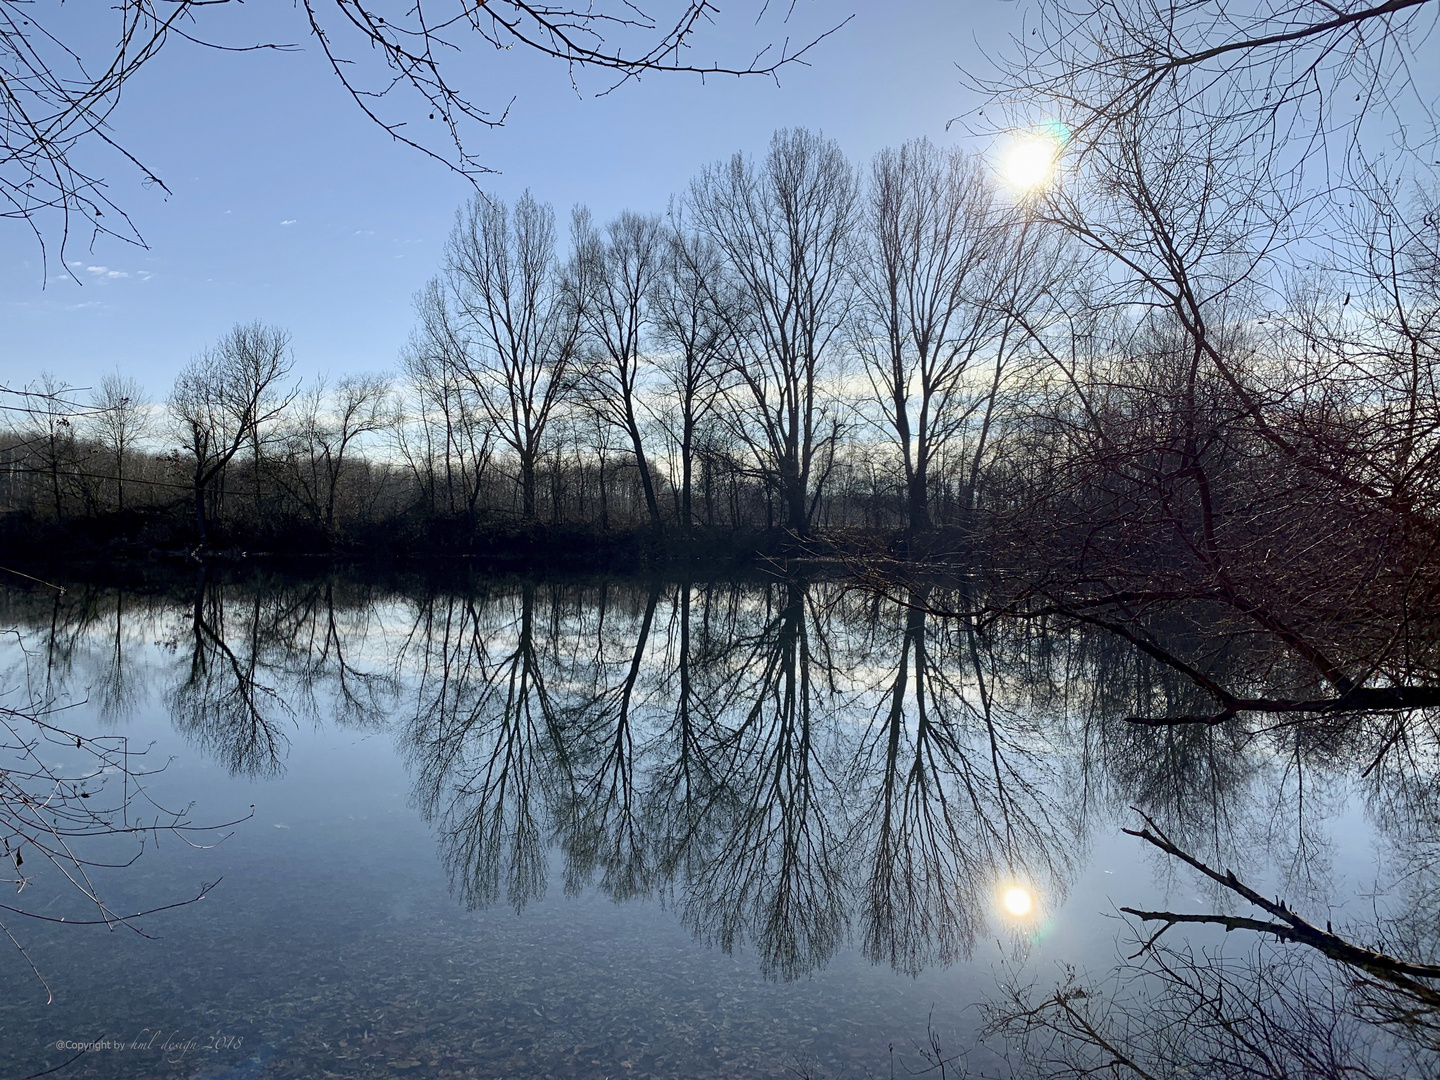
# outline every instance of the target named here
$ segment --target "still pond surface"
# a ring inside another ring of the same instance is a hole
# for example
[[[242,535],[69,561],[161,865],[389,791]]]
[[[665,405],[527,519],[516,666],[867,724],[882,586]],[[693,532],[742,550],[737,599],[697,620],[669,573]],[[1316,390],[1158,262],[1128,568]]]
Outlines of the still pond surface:
[[[126,820],[152,824],[164,807],[211,831],[149,835],[138,859],[135,837],[96,840],[90,855],[129,865],[93,871],[97,890],[120,913],[206,897],[113,929],[0,914],[19,945],[0,950],[0,1074],[150,1078],[891,1076],[927,1068],[937,1038],[950,1074],[1005,1076],[1029,1064],[1063,1073],[1062,1051],[1019,1047],[984,1029],[1016,986],[1051,992],[1068,974],[1104,982],[1144,931],[1120,906],[1218,912],[1236,907],[1213,884],[1123,831],[1148,815],[1188,850],[1335,926],[1410,926],[1412,942],[1433,948],[1434,916],[1423,863],[1435,832],[1393,798],[1394,777],[1343,754],[1227,729],[1141,729],[1122,720],[1137,704],[1162,709],[1175,688],[1123,646],[1018,626],[969,630],[902,600],[829,583],[478,580],[456,588],[334,579],[222,581],[211,573],[176,588],[13,590],[0,594],[4,705],[49,702],[54,724],[129,750],[134,779],[113,772],[95,783],[133,784]],[[6,903],[53,919],[94,920],[95,908],[52,865],[32,857],[26,889]],[[1166,942],[1254,965],[1267,948],[1255,935],[1176,927]],[[1346,1027],[1374,1068],[1425,1069],[1413,1042],[1364,1024]],[[67,746],[44,745],[60,768]]]

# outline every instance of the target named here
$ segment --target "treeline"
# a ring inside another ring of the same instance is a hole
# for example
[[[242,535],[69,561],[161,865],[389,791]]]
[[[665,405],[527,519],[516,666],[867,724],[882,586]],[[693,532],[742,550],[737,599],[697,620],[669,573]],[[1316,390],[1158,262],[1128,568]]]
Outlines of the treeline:
[[[782,534],[803,541],[821,530],[923,531],[968,520],[998,440],[1000,403],[1032,350],[1022,321],[1039,321],[1060,264],[1060,246],[994,184],[982,160],[921,141],[877,156],[865,178],[834,143],[806,131],[782,131],[762,161],[739,156],[705,170],[666,215],[627,212],[602,227],[577,208],[563,254],[553,210],[526,194],[512,208],[480,196],[458,214],[440,272],[417,298],[417,325],[395,375],[297,383],[287,333],[261,324],[238,325],[182,372],[161,408],[150,405],[136,381],[112,376],[87,398],[50,378],[11,398],[18,420],[4,436],[3,507],[33,520],[72,521],[130,511],[184,512],[195,542],[207,547],[263,537],[344,546],[379,534],[462,537],[518,522],[681,535]]]
[[[1021,599],[1079,587],[1093,595],[1220,599],[1268,628],[1330,622],[1341,599],[1392,575],[1394,605],[1430,578],[1427,538],[1440,528],[1440,395],[1436,371],[1437,215],[1423,192],[1407,205],[1388,187],[1369,188],[1304,267],[1282,262],[1281,206],[1244,179],[1245,146],[1223,148],[1176,112],[1087,146],[1072,175],[1055,168],[1026,191],[1002,184],[982,157],[920,141],[880,153],[862,170],[816,133],[781,130],[761,160],[739,155],[705,169],[663,215],[626,212],[603,226],[577,208],[563,250],[554,211],[527,194],[512,206],[478,197],[458,213],[439,273],[416,298],[417,323],[396,373],[298,383],[287,333],[261,324],[238,325],[183,370],[160,408],[131,380],[113,376],[84,400],[52,380],[12,394],[0,495],[11,522],[92,524],[99,531],[161,521],[171,542],[204,548],[470,550],[477,544],[587,535],[722,541],[745,550],[835,542],[868,533],[870,551],[967,557],[1013,573]]]

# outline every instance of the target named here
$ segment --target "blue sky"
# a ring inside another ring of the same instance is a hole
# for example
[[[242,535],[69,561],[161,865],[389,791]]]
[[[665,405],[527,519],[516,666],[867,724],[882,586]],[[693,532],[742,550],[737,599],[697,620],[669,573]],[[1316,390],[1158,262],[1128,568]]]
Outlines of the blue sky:
[[[46,369],[74,385],[91,385],[108,370],[136,375],[159,400],[182,365],[237,321],[264,320],[290,329],[300,374],[391,370],[412,326],[411,297],[436,270],[455,209],[472,191],[466,181],[374,128],[346,98],[288,5],[250,3],[218,17],[211,35],[233,41],[286,40],[306,43],[299,53],[221,53],[175,42],[131,85],[114,118],[114,135],[171,187],[169,198],[113,168],[114,196],[130,212],[149,249],[107,240],[72,247],[63,270],[52,257],[45,282],[35,241],[20,224],[0,221],[0,379],[15,387]],[[762,151],[775,127],[801,124],[834,136],[855,160],[920,134],[945,143],[963,138],[945,122],[973,106],[957,68],[980,70],[1022,22],[1024,5],[993,0],[965,4],[938,0],[800,0],[787,26],[771,14],[756,28],[757,0],[734,0],[694,50],[698,58],[747,56],[753,42],[809,34],[854,15],[847,25],[813,52],[810,67],[792,67],[774,82],[654,75],[604,98],[577,97],[563,68],[533,56],[475,52],[458,59],[482,103],[516,100],[504,130],[473,133],[470,147],[500,174],[485,178],[484,189],[508,201],[527,188],[554,205],[563,223],[573,203],[586,202],[601,221],[622,209],[661,210],[703,164],[739,150]]]

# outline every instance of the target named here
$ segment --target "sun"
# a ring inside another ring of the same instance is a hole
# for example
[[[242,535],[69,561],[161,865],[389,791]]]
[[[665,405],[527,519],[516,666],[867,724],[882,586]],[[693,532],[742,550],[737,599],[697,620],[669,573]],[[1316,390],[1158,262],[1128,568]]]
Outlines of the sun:
[[[1059,120],[1053,120],[1032,128],[1015,130],[1000,144],[997,164],[1000,177],[1012,190],[1022,194],[1034,192],[1052,185],[1057,179],[1064,150],[1071,140],[1072,133],[1069,127]]]
[[[1031,894],[1023,888],[1017,886],[1009,889],[1005,892],[1002,901],[1003,905],[1008,913],[1016,917],[1023,917],[1031,912],[1033,905],[1033,900]]]
[[[1061,141],[1050,133],[1036,133],[1016,137],[1002,153],[1000,161],[1000,174],[1007,184],[1020,191],[1033,191],[1046,186],[1053,180],[1060,157]]]

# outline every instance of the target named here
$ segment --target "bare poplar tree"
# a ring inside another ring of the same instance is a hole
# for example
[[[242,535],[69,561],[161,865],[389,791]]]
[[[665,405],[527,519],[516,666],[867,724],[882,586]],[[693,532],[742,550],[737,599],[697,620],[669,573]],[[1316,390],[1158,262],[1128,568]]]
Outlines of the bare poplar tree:
[[[484,422],[466,377],[460,373],[468,367],[462,343],[452,328],[442,282],[436,278],[416,297],[416,308],[421,321],[401,359],[413,392],[412,414],[396,425],[397,446],[434,512],[442,508],[452,514],[462,510],[473,523],[492,457],[494,438]]]
[[[832,368],[850,296],[849,260],[858,207],[858,186],[854,171],[835,142],[801,128],[777,131],[765,159],[758,166],[741,154],[707,168],[692,184],[689,200],[696,229],[722,251],[736,282],[747,317],[729,368],[755,408],[737,411],[738,429],[783,501],[786,526],[799,537],[806,537],[835,456],[839,418],[826,402],[831,392],[825,381]]]
[[[1009,209],[1001,203],[981,161],[960,149],[942,151],[924,139],[881,151],[873,160],[865,214],[867,247],[856,276],[860,299],[856,339],[875,393],[899,449],[904,472],[910,531],[915,535],[931,528],[929,489],[932,464],[987,398],[973,392],[972,364],[1006,350],[1009,321],[996,301],[1019,230]]]
[[[678,431],[672,432],[680,454],[679,517],[687,531],[693,525],[692,498],[694,464],[698,428],[713,409],[722,385],[721,370],[725,353],[732,340],[732,325],[743,320],[743,312],[729,282],[721,253],[713,243],[691,233],[678,224],[666,236],[662,272],[656,283],[652,304],[659,346],[655,362],[675,399]]]
[[[113,461],[117,510],[123,510],[126,458],[148,434],[153,420],[143,388],[137,379],[115,372],[102,377],[97,392],[92,395],[93,412],[91,425],[98,439]]]
[[[189,458],[195,519],[201,545],[208,544],[207,502],[217,481],[243,446],[256,443],[261,426],[278,418],[297,393],[283,385],[293,366],[289,332],[257,322],[237,325],[212,348],[194,358],[178,376],[167,405],[178,429],[182,455]]]
[[[588,211],[576,210],[573,270],[587,334],[595,349],[595,361],[586,365],[584,385],[593,392],[592,404],[606,421],[623,429],[629,439],[651,524],[659,528],[661,517],[654,478],[644,449],[641,422],[646,338],[652,320],[651,299],[663,270],[664,240],[659,216],[626,211],[606,226],[603,234],[591,224]]]
[[[459,213],[449,241],[442,287],[426,293],[430,309],[421,324],[426,342],[444,346],[437,351],[472,390],[480,410],[501,440],[516,455],[524,517],[536,518],[536,468],[545,446],[546,430],[563,400],[580,336],[580,314],[576,296],[566,284],[557,264],[553,208],[537,202],[527,191],[511,211],[504,204],[476,197]]]

